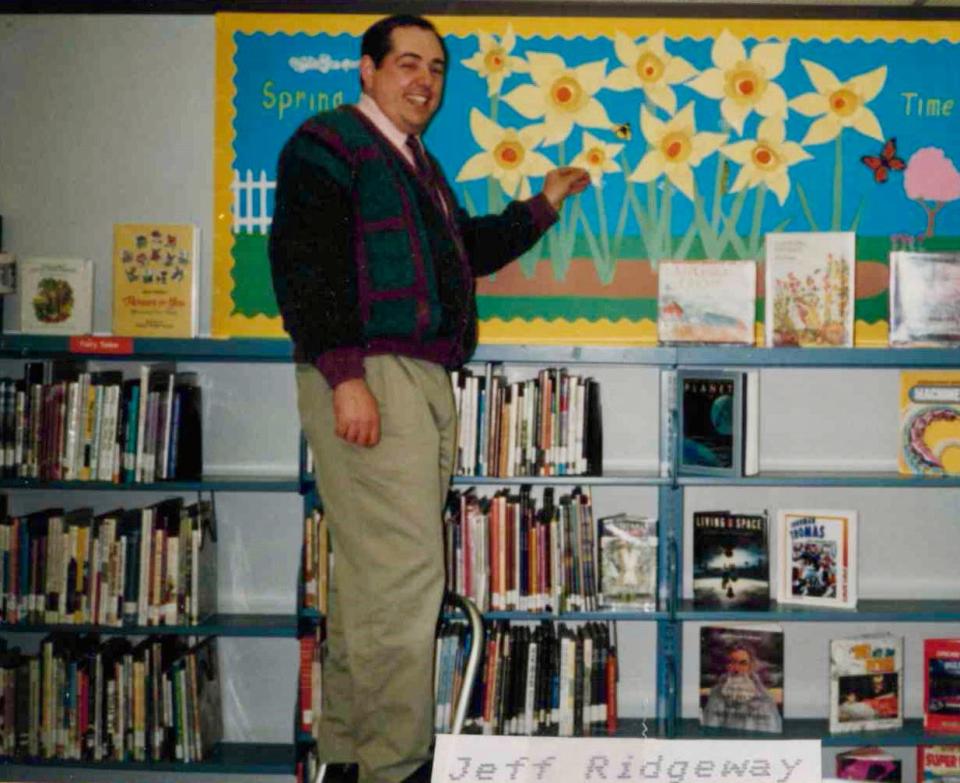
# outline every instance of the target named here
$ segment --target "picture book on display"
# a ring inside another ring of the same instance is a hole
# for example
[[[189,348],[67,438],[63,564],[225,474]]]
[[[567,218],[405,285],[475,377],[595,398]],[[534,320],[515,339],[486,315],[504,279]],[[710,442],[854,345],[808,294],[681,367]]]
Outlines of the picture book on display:
[[[902,772],[901,761],[892,754],[878,747],[861,747],[853,750],[836,754],[836,770],[837,778],[843,780],[870,781],[882,781],[886,783],[902,783]]]
[[[767,347],[799,347],[853,346],[854,324],[855,234],[851,232],[793,232],[789,233],[767,233],[766,238],[765,298],[765,338]]]
[[[887,634],[876,634],[830,640],[830,733],[854,733],[864,731],[901,729],[903,721],[903,638]]]
[[[658,267],[658,338],[661,343],[673,344],[682,343],[755,344],[756,266],[755,261],[676,261],[662,260]]]
[[[19,262],[20,330],[26,334],[75,335],[90,334],[93,328],[93,264],[91,259],[59,257],[26,257]]]
[[[900,473],[908,475],[943,476],[948,475],[960,475],[960,370],[903,370],[900,375],[900,438],[898,460]]]
[[[700,722],[702,726],[768,733],[780,733],[783,729],[782,715],[784,682],[783,633],[780,625],[751,625],[702,626],[700,630],[700,679],[699,688]]]
[[[917,783],[960,783],[960,745],[921,745],[917,747]]]
[[[857,602],[857,512],[852,510],[779,510],[778,515],[778,602],[786,604],[802,604],[827,607],[854,608]]]
[[[960,734],[960,638],[952,639],[924,639],[924,727],[928,732]]]
[[[889,342],[891,346],[931,346],[960,344],[960,253],[933,253],[900,251],[890,253],[889,288]]]
[[[698,511],[693,513],[693,584],[694,606],[699,609],[752,609],[763,610],[769,607],[770,584],[769,579],[768,522],[765,514],[738,514],[727,512]]]
[[[758,473],[759,425],[759,374],[754,371],[703,370],[677,370],[677,389],[680,445],[678,456],[678,472],[682,474],[698,474],[728,476],[752,475]]]
[[[613,609],[637,609],[645,611],[656,610],[657,584],[657,559],[658,549],[657,520],[649,517],[618,514],[598,519],[599,529],[601,607]]]
[[[116,335],[142,337],[174,337],[187,338],[196,336],[198,312],[198,276],[199,228],[191,224],[115,224],[113,251],[113,331]]]

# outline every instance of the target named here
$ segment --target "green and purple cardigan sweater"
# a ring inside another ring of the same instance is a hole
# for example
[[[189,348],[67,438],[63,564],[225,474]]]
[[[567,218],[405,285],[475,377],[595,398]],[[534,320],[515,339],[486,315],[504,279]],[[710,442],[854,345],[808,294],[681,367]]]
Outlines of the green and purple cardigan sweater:
[[[294,342],[296,360],[315,364],[332,387],[347,379],[363,377],[363,357],[386,353],[412,356],[454,368],[466,361],[476,347],[477,325],[474,278],[496,271],[531,247],[558,216],[542,194],[527,201],[514,201],[499,215],[471,218],[458,205],[436,161],[430,157],[437,187],[427,188],[404,156],[355,107],[343,107],[307,119],[287,142],[279,158],[274,216],[268,243],[274,287],[284,326]]]

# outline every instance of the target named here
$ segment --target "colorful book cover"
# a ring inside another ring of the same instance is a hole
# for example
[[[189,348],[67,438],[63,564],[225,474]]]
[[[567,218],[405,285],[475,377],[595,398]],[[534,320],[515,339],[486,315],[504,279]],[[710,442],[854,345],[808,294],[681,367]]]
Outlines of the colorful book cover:
[[[830,690],[831,698],[830,733],[853,733],[863,731],[891,730],[901,728],[903,723],[903,638],[887,634],[877,634],[830,640]]]
[[[854,312],[855,234],[851,232],[793,232],[789,233],[767,233],[766,238],[765,300],[765,338],[767,346],[810,347],[853,346]]]
[[[924,727],[927,731],[960,734],[960,638],[954,639],[924,639]]]
[[[837,754],[836,759],[836,770],[837,778],[843,780],[870,781],[882,781],[886,783],[902,783],[902,767],[900,759],[878,747],[864,747]]]
[[[675,344],[680,343],[755,344],[756,274],[755,261],[665,261],[660,262],[658,269],[658,340],[662,343]]]
[[[768,733],[779,733],[783,731],[782,713],[784,682],[783,649],[783,632],[779,625],[702,626],[700,630],[700,722],[702,726]]]
[[[20,328],[23,333],[30,334],[79,335],[92,333],[93,324],[93,263],[90,259],[62,257],[27,257],[20,261],[19,280],[20,302]]]
[[[960,783],[960,745],[932,745],[928,746],[920,745],[917,749],[917,783],[930,783],[934,781],[938,783]]]
[[[198,313],[198,270],[199,228],[190,224],[115,224],[113,258],[113,334],[126,336],[187,338],[196,336]]]
[[[604,608],[652,611],[656,609],[657,586],[657,557],[658,549],[657,520],[649,517],[619,514],[599,519],[600,578],[601,604]]]
[[[898,461],[900,473],[908,475],[943,476],[948,475],[960,475],[960,370],[903,370],[900,376],[900,440]]]
[[[767,516],[703,511],[693,513],[693,601],[697,609],[752,609],[763,610],[769,608],[769,565]]]
[[[960,253],[926,253],[901,251],[890,253],[889,306],[889,341],[891,346],[931,346],[960,344]]]
[[[779,564],[778,602],[788,604],[800,604],[844,608],[855,608],[857,599],[857,512],[852,510],[780,510],[778,514]]]

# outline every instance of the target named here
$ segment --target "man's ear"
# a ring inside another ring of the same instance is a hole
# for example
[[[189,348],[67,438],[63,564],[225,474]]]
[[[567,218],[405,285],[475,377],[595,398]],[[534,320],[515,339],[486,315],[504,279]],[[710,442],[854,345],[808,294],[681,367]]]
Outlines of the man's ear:
[[[376,70],[376,66],[372,58],[368,55],[363,55],[360,60],[360,72],[362,83],[365,90],[375,70]]]

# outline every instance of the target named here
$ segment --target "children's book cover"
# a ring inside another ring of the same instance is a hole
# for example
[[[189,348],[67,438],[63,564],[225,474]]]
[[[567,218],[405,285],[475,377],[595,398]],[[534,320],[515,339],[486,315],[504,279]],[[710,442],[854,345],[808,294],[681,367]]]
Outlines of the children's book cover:
[[[890,254],[889,304],[889,341],[891,346],[931,346],[960,344],[960,253],[927,253],[899,251]]]
[[[778,602],[844,608],[855,608],[857,599],[857,512],[852,510],[782,510],[778,513],[779,565]]]
[[[903,370],[900,376],[900,439],[898,460],[900,473],[908,475],[941,476],[948,475],[960,475],[960,370]]]
[[[113,254],[113,333],[124,336],[189,338],[196,336],[198,312],[197,273],[199,228],[191,224],[115,224]]]
[[[93,324],[93,262],[89,259],[65,257],[28,257],[21,260],[19,275],[20,313],[20,330],[27,334],[79,335],[92,333]]]
[[[780,733],[783,729],[782,714],[784,679],[782,628],[777,625],[746,624],[721,626],[702,626],[700,630],[700,722],[702,726],[768,733]]]
[[[956,734],[960,734],[960,638],[952,639],[924,639],[924,728],[929,731]]]
[[[790,233],[769,233],[766,237],[765,300],[765,338],[767,346],[820,347],[841,346],[852,347],[854,318],[855,234],[851,232],[794,232]]]
[[[960,745],[921,745],[917,747],[917,783],[930,783],[934,781],[938,783],[960,783]]]
[[[836,770],[837,778],[843,780],[870,781],[882,781],[886,783],[902,783],[902,767],[900,759],[878,747],[863,747],[836,754]]]
[[[660,262],[658,269],[658,341],[669,344],[698,343],[733,344],[755,344],[756,266],[755,261],[664,261]]]
[[[599,519],[600,576],[601,606],[613,609],[637,609],[645,611],[656,610],[657,584],[657,557],[658,549],[657,520],[649,517],[618,514]]]
[[[767,609],[769,605],[769,579],[768,528],[766,515],[741,514],[704,511],[693,513],[693,584],[694,606],[699,609]]]
[[[830,690],[831,698],[830,733],[853,733],[863,731],[889,730],[901,728],[903,723],[903,638],[888,634],[876,634],[830,640]]]
[[[752,418],[747,399],[748,391],[747,375],[743,372],[720,370],[678,370],[677,377],[679,404],[679,423],[680,445],[677,468],[681,473],[738,476],[744,473],[748,461],[745,446],[747,440],[753,441],[748,425]]]

